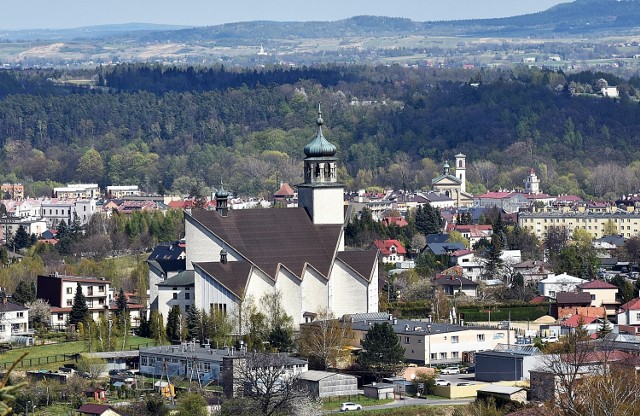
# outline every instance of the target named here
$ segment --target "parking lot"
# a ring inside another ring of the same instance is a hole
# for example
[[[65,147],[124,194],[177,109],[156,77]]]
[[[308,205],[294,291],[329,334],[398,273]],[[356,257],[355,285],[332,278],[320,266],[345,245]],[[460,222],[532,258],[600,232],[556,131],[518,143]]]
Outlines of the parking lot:
[[[438,379],[443,379],[451,383],[451,386],[456,386],[460,382],[468,382],[472,384],[476,384],[475,378],[475,374],[467,374],[447,375],[437,374],[436,377]]]

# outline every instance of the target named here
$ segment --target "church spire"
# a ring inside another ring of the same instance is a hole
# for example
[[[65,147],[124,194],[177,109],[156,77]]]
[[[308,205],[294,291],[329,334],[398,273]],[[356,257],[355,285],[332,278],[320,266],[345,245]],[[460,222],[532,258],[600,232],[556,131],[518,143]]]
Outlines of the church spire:
[[[228,213],[228,199],[230,195],[229,192],[224,189],[223,182],[221,178],[220,183],[220,188],[216,191],[215,196],[216,206],[216,210],[221,216],[226,217]]]
[[[316,121],[317,127],[316,137],[308,144],[304,148],[304,152],[307,157],[331,157],[335,155],[337,151],[336,146],[331,143],[324,137],[322,129],[323,121],[321,109],[319,103],[318,108],[318,117]]]

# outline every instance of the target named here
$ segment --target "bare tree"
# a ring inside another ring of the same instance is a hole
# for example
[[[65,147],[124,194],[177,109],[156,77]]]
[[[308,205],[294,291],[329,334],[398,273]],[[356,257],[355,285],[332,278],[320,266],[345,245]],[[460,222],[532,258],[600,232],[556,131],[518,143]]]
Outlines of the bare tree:
[[[253,413],[268,416],[290,412],[297,400],[307,396],[307,392],[298,387],[298,375],[295,371],[294,359],[285,353],[265,353],[249,352],[241,359],[235,360],[234,366],[238,366],[235,372],[239,380],[233,382],[244,385],[244,395],[247,399],[246,405],[255,409]]]
[[[498,166],[494,163],[490,161],[481,160],[471,163],[469,170],[471,178],[469,179],[474,179],[482,183],[486,187],[484,188],[489,188],[491,180],[494,180],[497,176],[498,170]]]
[[[301,325],[301,350],[304,355],[310,357],[315,358],[325,371],[329,367],[336,367],[341,357],[344,353],[343,349],[348,343],[349,337],[351,330],[349,323],[340,323],[329,310],[324,309],[319,311],[314,322]]]

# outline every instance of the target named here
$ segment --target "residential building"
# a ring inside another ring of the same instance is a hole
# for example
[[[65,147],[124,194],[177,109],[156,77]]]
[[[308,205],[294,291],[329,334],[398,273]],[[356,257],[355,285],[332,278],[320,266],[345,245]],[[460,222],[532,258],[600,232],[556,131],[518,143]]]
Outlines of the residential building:
[[[457,224],[453,226],[453,230],[461,233],[463,237],[469,240],[470,246],[473,246],[481,240],[483,239],[490,240],[493,233],[492,226],[490,225],[479,225],[475,224],[465,225],[459,225]]]
[[[405,248],[400,241],[396,240],[375,240],[374,244],[380,252],[381,262],[385,264],[394,264],[398,262],[402,262],[405,260],[406,252]]]
[[[444,293],[453,297],[463,295],[476,298],[477,294],[478,283],[461,276],[453,275],[438,275],[432,282],[433,287],[440,287],[443,289]]]
[[[515,340],[515,330],[492,327],[466,326],[442,323],[404,320],[394,318],[385,313],[376,314],[357,314],[348,316],[354,337],[350,340],[352,346],[359,347],[367,332],[376,324],[387,323],[391,325],[405,351],[405,361],[432,366],[465,362],[473,362],[473,358],[476,352],[495,349],[498,344]]]
[[[450,255],[449,264],[455,267],[460,267],[460,270],[463,276],[470,280],[475,281],[480,281],[484,270],[486,259],[478,256],[471,250],[463,249],[455,251]]]
[[[561,330],[561,334],[564,335],[570,333],[574,333],[578,328],[585,331],[590,336],[596,333],[601,326],[604,321],[596,316],[583,316],[578,314],[574,314],[562,321]]]
[[[29,314],[29,309],[23,305],[18,304],[11,301],[5,296],[0,296],[0,342],[7,343],[15,340],[14,337],[21,336],[32,336],[33,332],[29,330],[29,322],[28,318]]]
[[[23,199],[25,195],[24,192],[24,185],[20,184],[21,183],[15,184],[4,183],[0,186],[0,190],[2,193],[2,199],[7,199],[3,197],[8,195],[11,199],[15,200],[19,199]]]
[[[616,299],[618,292],[618,287],[616,286],[601,280],[594,280],[578,285],[577,288],[579,292],[586,292],[590,294],[592,307],[604,307],[606,311],[607,316],[615,316],[617,308],[621,304]]]
[[[617,313],[617,322],[620,328],[620,331],[635,335],[640,334],[640,298],[635,298],[621,306]]]
[[[584,283],[587,283],[587,280],[578,278],[564,273],[563,274],[555,275],[539,281],[538,285],[538,289],[541,295],[550,298],[555,299],[557,294],[561,292],[572,292],[577,290],[577,286]]]
[[[41,202],[41,217],[46,223],[48,227],[54,228],[63,221],[68,225],[74,220],[75,200],[57,199],[48,199]]]
[[[591,316],[603,318],[606,316],[606,311],[604,307],[595,307],[590,305],[592,301],[591,296],[588,292],[560,292],[556,294],[556,304],[552,306],[552,315],[561,320],[577,315],[586,316]]]
[[[228,209],[229,193],[221,186],[216,193],[216,211],[195,210],[185,213],[186,269],[194,271],[194,306],[200,309],[217,309],[233,315],[244,300],[253,299],[261,309],[260,299],[267,294],[280,294],[284,311],[293,318],[294,326],[305,321],[305,313],[328,309],[337,316],[359,312],[378,312],[378,250],[344,251],[344,231],[345,217],[343,185],[337,182],[337,168],[336,147],[325,139],[322,130],[323,120],[318,116],[316,137],[304,148],[304,182],[298,186],[298,208],[247,210]]]
[[[13,217],[4,217],[0,219],[0,235],[5,243],[9,242],[13,238],[20,227],[23,227],[27,234],[33,234],[37,237],[41,236],[47,229],[47,225],[44,221],[36,219]]]
[[[101,197],[101,192],[99,186],[96,184],[68,184],[64,187],[57,187],[53,189],[53,198],[68,199],[97,199]]]
[[[130,196],[140,196],[141,192],[137,185],[132,185],[126,186],[106,186],[106,199],[125,199]]]
[[[474,196],[473,201],[475,206],[486,208],[497,208],[508,214],[515,213],[521,209],[529,207],[531,203],[525,195],[519,192],[513,191],[505,191],[501,190],[499,191],[494,191],[479,195]]]
[[[109,295],[110,291],[110,282],[103,278],[61,275],[57,274],[50,275],[39,275],[37,278],[37,297],[48,301],[51,307],[50,327],[62,328],[66,327],[69,314],[71,311],[75,294],[78,287],[80,287],[85,297],[90,314],[93,320],[97,321],[103,316],[108,315],[111,300]]]
[[[515,273],[519,273],[523,276],[525,284],[533,284],[537,285],[542,280],[546,279],[555,275],[552,270],[550,265],[540,260],[527,260],[522,262],[514,264],[513,267]]]
[[[638,236],[640,231],[640,211],[629,212],[609,209],[605,209],[600,212],[596,212],[592,209],[586,210],[582,212],[578,211],[571,211],[521,212],[518,217],[519,226],[532,232],[539,238],[545,238],[546,234],[550,227],[563,227],[567,229],[569,233],[573,233],[576,228],[588,231],[595,239],[599,239],[605,235],[605,227],[608,223],[616,228],[618,234],[626,238]]]
[[[289,207],[293,207],[297,205],[297,196],[295,192],[287,182],[281,182],[278,190],[273,196],[275,202],[283,204]]]

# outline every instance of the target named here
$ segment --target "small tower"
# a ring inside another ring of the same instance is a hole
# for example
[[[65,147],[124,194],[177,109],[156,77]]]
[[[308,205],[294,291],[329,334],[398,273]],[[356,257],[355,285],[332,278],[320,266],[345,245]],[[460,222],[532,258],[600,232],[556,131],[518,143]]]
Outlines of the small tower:
[[[534,169],[532,168],[528,177],[524,179],[525,189],[525,194],[541,194],[540,187],[540,181],[536,174]]]
[[[228,214],[229,209],[228,206],[228,199],[230,195],[224,188],[221,179],[220,187],[215,194],[216,210],[221,216],[226,217]]]
[[[460,153],[455,156],[456,164],[456,174],[457,178],[461,181],[460,189],[462,193],[466,193],[466,155]]]
[[[315,138],[303,148],[306,156],[304,160],[304,182],[298,185],[298,205],[306,210],[314,224],[320,225],[331,224],[344,224],[344,186],[337,181],[337,159],[335,155],[338,148],[325,139],[322,130],[323,121],[320,106],[318,108],[317,129]]]
[[[446,160],[443,166],[443,175],[450,175],[450,166]]]

